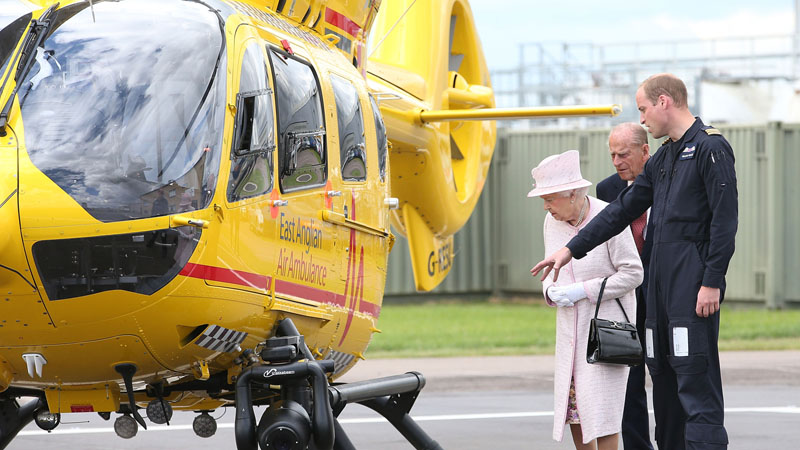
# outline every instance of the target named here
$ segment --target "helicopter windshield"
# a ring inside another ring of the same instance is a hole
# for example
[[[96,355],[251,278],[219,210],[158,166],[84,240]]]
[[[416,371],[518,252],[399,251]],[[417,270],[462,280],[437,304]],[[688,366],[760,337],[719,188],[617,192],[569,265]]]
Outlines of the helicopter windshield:
[[[216,184],[223,128],[225,92],[224,59],[224,36],[219,17],[204,4],[185,1],[142,0],[95,3],[93,13],[83,2],[57,10],[50,35],[36,51],[31,69],[21,82],[18,93],[28,154],[35,166],[72,197],[95,219],[108,222],[156,216],[203,208],[209,203]]]

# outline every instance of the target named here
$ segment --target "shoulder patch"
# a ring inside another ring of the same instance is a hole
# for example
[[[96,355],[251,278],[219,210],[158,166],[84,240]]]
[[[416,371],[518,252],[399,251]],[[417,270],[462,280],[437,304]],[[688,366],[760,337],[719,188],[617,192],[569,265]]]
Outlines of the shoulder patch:
[[[708,135],[721,135],[721,132],[715,128],[709,128],[704,130]]]

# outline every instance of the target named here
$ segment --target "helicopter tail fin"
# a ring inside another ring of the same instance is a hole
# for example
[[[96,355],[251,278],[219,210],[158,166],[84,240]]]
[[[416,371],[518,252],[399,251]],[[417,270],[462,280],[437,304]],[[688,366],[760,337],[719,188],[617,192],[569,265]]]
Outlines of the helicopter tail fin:
[[[409,243],[409,247],[414,277],[417,289],[421,291],[428,291],[434,288],[443,281],[451,269],[453,260],[453,235],[439,237],[433,233],[414,208],[407,203],[403,208],[404,225]]]

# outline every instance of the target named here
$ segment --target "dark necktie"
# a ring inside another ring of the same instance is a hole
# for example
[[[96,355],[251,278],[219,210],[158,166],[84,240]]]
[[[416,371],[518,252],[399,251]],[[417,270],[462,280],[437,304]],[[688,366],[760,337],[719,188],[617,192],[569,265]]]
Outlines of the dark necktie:
[[[639,253],[641,255],[644,243],[644,238],[643,233],[646,226],[647,218],[647,214],[646,212],[631,223],[631,228],[636,246]]]

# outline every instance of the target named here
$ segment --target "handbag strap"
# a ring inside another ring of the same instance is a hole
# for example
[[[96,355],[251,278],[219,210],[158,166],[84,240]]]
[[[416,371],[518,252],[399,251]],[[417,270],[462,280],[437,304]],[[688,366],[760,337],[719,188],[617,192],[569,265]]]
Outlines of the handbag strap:
[[[598,315],[600,305],[608,277],[603,279],[603,280],[600,288],[596,305],[595,313],[594,318],[596,319]],[[619,298],[615,298],[616,301],[622,311],[625,318],[626,322],[630,322],[625,310],[620,301]]]

